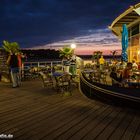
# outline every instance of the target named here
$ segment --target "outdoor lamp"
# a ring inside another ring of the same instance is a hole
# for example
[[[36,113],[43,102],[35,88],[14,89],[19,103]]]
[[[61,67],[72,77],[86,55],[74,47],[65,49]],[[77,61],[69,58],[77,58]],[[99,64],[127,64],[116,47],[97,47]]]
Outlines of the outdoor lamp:
[[[76,44],[71,44],[71,48],[74,49],[76,48]]]

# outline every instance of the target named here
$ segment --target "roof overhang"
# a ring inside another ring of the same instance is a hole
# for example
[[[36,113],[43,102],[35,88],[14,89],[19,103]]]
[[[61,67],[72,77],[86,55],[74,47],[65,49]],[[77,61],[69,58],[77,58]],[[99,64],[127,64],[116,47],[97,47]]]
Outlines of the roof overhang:
[[[120,38],[121,36],[122,28],[123,24],[126,24],[128,28],[132,27],[134,25],[139,22],[140,22],[140,3],[137,4],[133,6],[129,6],[131,7],[115,19],[109,27],[110,31],[111,29],[113,33]]]

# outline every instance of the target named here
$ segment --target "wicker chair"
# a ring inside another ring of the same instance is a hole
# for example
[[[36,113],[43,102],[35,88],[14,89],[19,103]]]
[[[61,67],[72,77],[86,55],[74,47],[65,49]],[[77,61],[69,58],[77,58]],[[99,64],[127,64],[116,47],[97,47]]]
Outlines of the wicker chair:
[[[93,74],[92,81],[95,82],[99,82],[100,84],[101,74],[100,72],[96,72],[94,73]]]
[[[79,81],[79,75],[75,75],[73,76],[72,76],[70,84],[76,86],[78,88],[79,83],[80,79]]]
[[[70,84],[71,76],[68,74],[64,74],[64,75],[57,77],[56,78],[56,88],[58,93],[59,91],[63,93],[66,91],[70,91],[68,92],[72,91],[70,89]]]
[[[40,75],[43,83],[43,87],[53,87],[54,86],[53,82],[54,84],[52,76],[48,74],[42,73],[44,72],[39,72]]]

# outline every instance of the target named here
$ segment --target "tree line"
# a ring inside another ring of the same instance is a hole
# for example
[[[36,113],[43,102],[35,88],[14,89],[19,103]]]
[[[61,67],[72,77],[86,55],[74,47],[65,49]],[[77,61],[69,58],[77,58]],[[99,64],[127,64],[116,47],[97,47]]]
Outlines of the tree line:
[[[59,50],[51,49],[40,49],[36,50],[28,49],[21,49],[22,52],[25,56],[26,54],[27,59],[29,60],[33,60],[48,59],[60,59],[59,54]]]

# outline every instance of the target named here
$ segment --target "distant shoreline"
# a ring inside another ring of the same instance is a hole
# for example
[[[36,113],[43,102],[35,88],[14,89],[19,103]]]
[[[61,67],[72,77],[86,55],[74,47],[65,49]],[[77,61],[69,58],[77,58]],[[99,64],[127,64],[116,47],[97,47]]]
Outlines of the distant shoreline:
[[[60,61],[63,59],[59,58],[61,59],[55,58],[57,59],[53,58],[43,58],[45,59],[38,58],[34,59],[36,58],[30,59],[32,58],[28,59],[24,62],[42,62],[49,61],[47,62],[56,61]],[[83,59],[84,60],[92,60],[92,55],[76,55],[79,57]],[[104,58],[107,59],[113,59],[113,57],[108,55],[104,55]],[[115,56],[115,59],[121,59],[121,57],[122,56],[119,55]]]
[[[83,59],[92,59],[92,55],[76,55],[82,58]],[[111,55],[103,55],[105,59],[112,59],[114,57]],[[121,55],[116,55],[115,57],[116,59],[120,59],[121,57]]]

